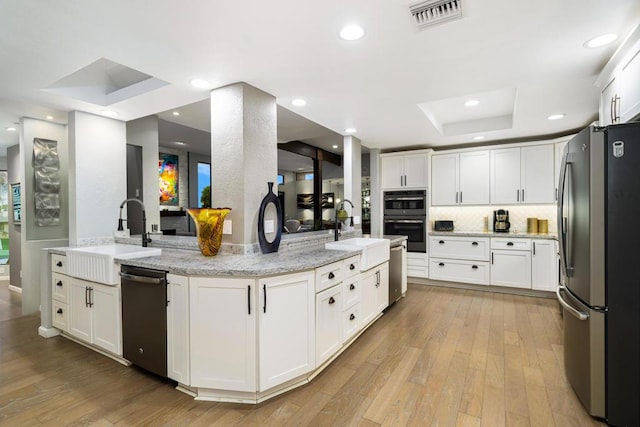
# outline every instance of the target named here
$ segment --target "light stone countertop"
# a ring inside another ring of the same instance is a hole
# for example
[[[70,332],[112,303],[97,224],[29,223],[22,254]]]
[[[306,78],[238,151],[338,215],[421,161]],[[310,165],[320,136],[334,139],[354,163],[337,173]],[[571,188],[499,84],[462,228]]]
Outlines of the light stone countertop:
[[[550,234],[541,234],[515,233],[511,232],[507,233],[495,232],[478,232],[456,231],[451,232],[443,231],[431,231],[427,233],[430,236],[445,236],[468,237],[477,237],[512,238],[529,238],[534,239],[557,240],[557,235],[549,233]]]

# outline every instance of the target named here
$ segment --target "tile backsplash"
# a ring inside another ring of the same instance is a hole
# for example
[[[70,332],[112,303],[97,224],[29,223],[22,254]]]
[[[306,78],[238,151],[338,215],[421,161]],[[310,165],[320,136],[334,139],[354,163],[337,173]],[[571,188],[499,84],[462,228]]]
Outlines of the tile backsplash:
[[[511,224],[510,231],[523,233],[527,231],[527,218],[548,219],[548,230],[549,234],[557,234],[557,209],[555,204],[553,205],[525,205],[503,206],[465,206],[431,207],[429,210],[429,230],[433,230],[433,221],[438,220],[454,220],[454,231],[483,232],[484,217],[488,217],[489,231],[492,231],[493,211],[500,209],[509,210],[509,220]]]

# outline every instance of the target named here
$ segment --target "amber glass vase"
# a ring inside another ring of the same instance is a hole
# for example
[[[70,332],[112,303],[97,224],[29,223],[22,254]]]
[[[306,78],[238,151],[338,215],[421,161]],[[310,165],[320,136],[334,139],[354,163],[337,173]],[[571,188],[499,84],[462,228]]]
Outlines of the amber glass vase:
[[[220,249],[222,237],[224,219],[231,210],[231,208],[195,208],[191,209],[187,209],[187,211],[194,221],[196,225],[197,235],[200,251],[205,256],[215,256]]]

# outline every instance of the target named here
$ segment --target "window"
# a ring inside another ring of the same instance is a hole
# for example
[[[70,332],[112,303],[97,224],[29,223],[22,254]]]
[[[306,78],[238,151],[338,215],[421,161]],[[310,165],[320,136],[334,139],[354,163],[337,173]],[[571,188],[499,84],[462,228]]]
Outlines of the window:
[[[198,192],[198,208],[207,207],[211,207],[211,163],[198,162],[197,186]]]
[[[280,174],[278,174],[277,179],[277,184],[279,185],[283,185],[284,183],[284,175]]]

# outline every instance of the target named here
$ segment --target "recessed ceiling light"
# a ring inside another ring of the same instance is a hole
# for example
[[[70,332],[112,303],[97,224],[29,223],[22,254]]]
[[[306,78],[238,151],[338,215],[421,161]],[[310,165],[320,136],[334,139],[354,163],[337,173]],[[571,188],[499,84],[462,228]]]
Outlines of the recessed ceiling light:
[[[474,135],[473,140],[481,140],[485,139],[485,136],[484,136],[478,135],[480,136],[475,136]]]
[[[357,129],[355,128],[347,128],[346,130],[345,128],[345,133],[356,133],[357,131]]]
[[[589,48],[595,48],[604,46],[613,42],[619,37],[616,34],[610,33],[606,34],[600,35],[589,40],[583,44],[584,47]]]
[[[181,141],[176,141],[175,143],[178,145],[186,145],[186,143]]]
[[[174,116],[180,116],[180,112],[176,111],[175,111],[171,114]]]
[[[305,168],[300,167],[298,168],[296,169],[298,170],[302,170]]]
[[[363,28],[357,25],[347,25],[341,29],[339,35],[343,40],[350,41],[354,41],[359,39],[364,36],[364,32]]]
[[[119,114],[117,112],[110,110],[101,110],[100,113],[105,116],[112,117],[117,117]]]
[[[332,147],[333,149],[337,149],[338,147],[338,145],[333,145]]]
[[[465,107],[473,107],[478,105],[479,103],[480,102],[476,99],[469,99],[471,100],[467,100],[464,104]]]
[[[307,104],[306,100],[302,99],[295,99],[290,103],[295,106],[304,106]]]
[[[197,78],[195,79],[190,80],[190,84],[194,87],[200,89],[208,89],[211,85],[211,83],[206,80]]]
[[[561,119],[565,117],[565,114],[554,114],[547,117],[548,120],[557,120]]]
[[[47,115],[46,118],[48,120],[53,120],[53,116],[49,115]]]
[[[12,132],[16,131],[17,129],[14,127],[7,127],[6,130]]]

